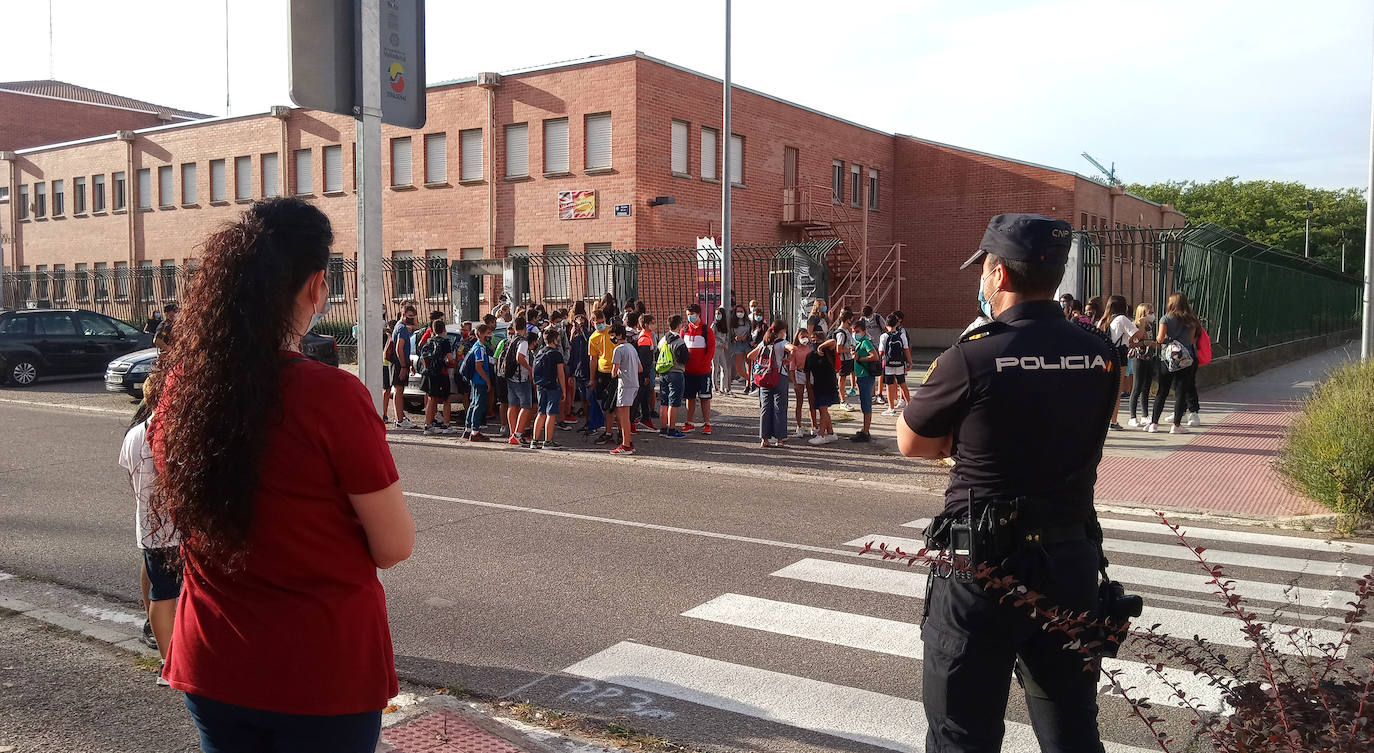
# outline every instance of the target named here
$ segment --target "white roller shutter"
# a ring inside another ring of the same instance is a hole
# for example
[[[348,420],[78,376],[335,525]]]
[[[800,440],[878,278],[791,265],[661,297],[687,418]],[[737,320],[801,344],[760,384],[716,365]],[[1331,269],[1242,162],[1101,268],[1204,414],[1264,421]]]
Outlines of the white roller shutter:
[[[404,186],[413,184],[412,161],[412,147],[410,137],[392,138],[391,145],[391,186]]]
[[[505,126],[505,177],[521,177],[529,175],[528,150],[528,125],[523,124],[511,124]]]
[[[308,149],[300,149],[295,151],[295,194],[313,194],[313,164],[312,151]]]
[[[425,135],[425,183],[442,183],[447,181],[447,174],[446,133],[437,133]]]
[[[701,135],[700,174],[703,179],[717,180],[718,149],[718,132],[714,129],[702,127]]]
[[[588,115],[585,121],[586,143],[585,168],[589,170],[610,168],[612,164],[612,121],[609,113],[593,115]]]
[[[568,172],[570,168],[569,125],[566,118],[544,121],[544,171],[548,173]]]
[[[236,199],[252,199],[252,178],[251,157],[242,156],[235,159],[235,171]]]
[[[198,191],[197,182],[197,168],[196,163],[183,163],[181,167],[182,189],[182,196],[181,203],[186,204],[196,204]]]
[[[731,182],[735,184],[742,184],[744,181],[743,161],[744,157],[744,141],[742,137],[733,133],[730,138],[730,156],[731,160],[730,177]]]
[[[460,181],[480,180],[483,176],[483,133],[481,129],[468,129],[460,132],[460,146],[461,154]]]
[[[280,195],[280,186],[278,156],[275,152],[262,155],[261,161],[263,197],[272,197]]]
[[[672,173],[684,174],[688,173],[688,138],[689,128],[687,123],[673,119],[671,123],[671,169]]]
[[[226,162],[222,159],[210,161],[210,170],[211,190],[210,201],[225,201],[227,195],[226,174]]]
[[[341,145],[324,146],[323,153],[325,174],[324,179],[324,192],[342,192],[342,168]]]
[[[173,204],[174,200],[174,176],[172,166],[168,165],[158,167],[159,194],[158,199],[159,206],[168,206]]]

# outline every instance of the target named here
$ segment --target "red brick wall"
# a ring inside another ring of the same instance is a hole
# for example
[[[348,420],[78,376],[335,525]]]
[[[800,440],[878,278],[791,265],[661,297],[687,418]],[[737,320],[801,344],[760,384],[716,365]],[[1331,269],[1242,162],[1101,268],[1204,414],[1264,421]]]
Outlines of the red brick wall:
[[[86,138],[111,133],[117,130],[131,130],[162,125],[155,114],[67,100],[36,96],[0,90],[0,150],[13,150]]]
[[[897,137],[897,240],[908,243],[904,262],[902,307],[916,343],[946,346],[977,314],[977,282],[982,270],[958,268],[978,246],[990,217],[1003,212],[1032,212],[1068,219],[1074,206],[1074,175],[904,137]]]

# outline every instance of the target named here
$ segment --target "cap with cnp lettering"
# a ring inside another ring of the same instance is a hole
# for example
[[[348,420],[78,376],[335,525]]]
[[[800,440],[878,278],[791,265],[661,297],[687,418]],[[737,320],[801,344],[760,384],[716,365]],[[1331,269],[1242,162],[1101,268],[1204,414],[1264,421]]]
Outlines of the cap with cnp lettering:
[[[959,269],[964,269],[982,260],[986,254],[993,254],[1003,259],[1031,263],[1066,264],[1072,237],[1072,226],[1067,222],[1038,214],[1006,213],[993,217],[990,221],[978,249]]]

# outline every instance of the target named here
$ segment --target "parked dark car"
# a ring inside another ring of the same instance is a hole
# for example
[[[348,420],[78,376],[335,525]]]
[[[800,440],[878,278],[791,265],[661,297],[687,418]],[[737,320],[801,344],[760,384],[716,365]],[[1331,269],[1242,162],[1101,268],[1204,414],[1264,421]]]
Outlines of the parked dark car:
[[[0,312],[0,381],[22,387],[29,386],[41,377],[99,375],[111,359],[151,346],[152,336],[120,320],[92,311],[80,309],[30,309]]]
[[[124,392],[138,399],[142,398],[144,382],[156,364],[159,351],[155,348],[148,348],[121,357],[110,362],[105,370],[105,389],[110,392]],[[334,337],[309,333],[302,338],[300,348],[303,355],[331,366],[338,366],[338,350]]]

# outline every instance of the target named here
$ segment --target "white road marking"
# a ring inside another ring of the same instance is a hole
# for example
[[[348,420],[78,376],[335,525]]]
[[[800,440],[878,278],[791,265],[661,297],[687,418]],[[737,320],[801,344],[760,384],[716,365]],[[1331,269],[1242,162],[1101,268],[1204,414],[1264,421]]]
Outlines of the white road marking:
[[[0,581],[12,580],[15,576],[12,574],[0,571]]]
[[[1209,549],[1205,548],[1204,555],[1210,563],[1231,566],[1275,570],[1287,573],[1298,573],[1339,577],[1357,577],[1368,572],[1368,567],[1348,563],[1301,559],[1281,556],[1243,553]],[[1105,539],[1103,549],[1109,552],[1130,554],[1195,562],[1196,558],[1192,551],[1179,544],[1166,544],[1114,539]],[[870,542],[887,544],[889,551],[898,546],[907,553],[916,553],[925,545],[923,540],[877,534],[870,535],[847,542],[845,546],[862,546]]]
[[[1338,554],[1357,554],[1374,556],[1374,544],[1351,541],[1314,538],[1249,531],[1237,531],[1189,526],[1181,523],[1179,528],[1190,540],[1205,541],[1221,541],[1229,543],[1245,543],[1265,546],[1327,552]],[[1127,519],[1099,517],[1099,522],[1105,531],[1125,531],[1173,536],[1172,531],[1157,519],[1131,520]],[[920,518],[903,524],[902,527],[923,529],[931,523],[931,518]]]
[[[1288,586],[1284,584],[1232,579],[1237,592],[1248,601],[1265,601],[1283,603],[1310,609],[1345,608],[1347,602],[1355,599],[1353,592],[1305,587]],[[1192,573],[1177,573],[1123,565],[1111,564],[1108,569],[1110,577],[1123,583],[1197,593],[1216,594],[1215,587],[1209,583],[1210,576],[1200,572]],[[1161,577],[1164,572],[1174,577]]]
[[[921,702],[870,691],[629,642],[622,642],[566,668],[566,673],[598,680],[853,741],[911,753],[924,753],[926,725]],[[1007,721],[1003,752],[1028,753],[1041,750],[1029,725]],[[1105,742],[1110,753],[1146,753],[1146,749]]]
[[[824,560],[807,559],[777,571],[773,575],[811,582],[916,598],[924,597],[927,576],[923,573]],[[1147,598],[1147,606],[1134,622],[1141,629],[1159,622],[1161,633],[1186,640],[1196,634],[1211,642],[1230,646],[1245,647],[1252,645],[1243,630],[1243,625],[1236,618],[1220,614],[1221,604],[1215,604],[1211,613],[1198,610],[1189,611],[1149,606]],[[1338,631],[1289,625],[1274,622],[1275,631],[1294,627],[1310,633],[1316,643],[1335,642],[1339,637]],[[1276,632],[1272,637],[1278,650],[1290,654],[1301,653]],[[1156,573],[1155,582],[1170,574],[1165,571],[1151,571]],[[889,575],[861,573],[864,569],[880,571]]]
[[[131,613],[109,608],[85,606],[76,604],[83,615],[97,619],[122,624],[137,625],[141,626],[146,619],[144,615]]]
[[[912,659],[922,660],[923,645],[918,624],[736,594],[728,593],[685,612],[683,616]],[[1181,706],[1172,689],[1141,663],[1117,659],[1104,659],[1103,668],[1123,672],[1119,679],[1125,687],[1136,687],[1137,696]],[[1165,667],[1161,674],[1210,709],[1217,710],[1222,706],[1222,692],[1191,671]]]

